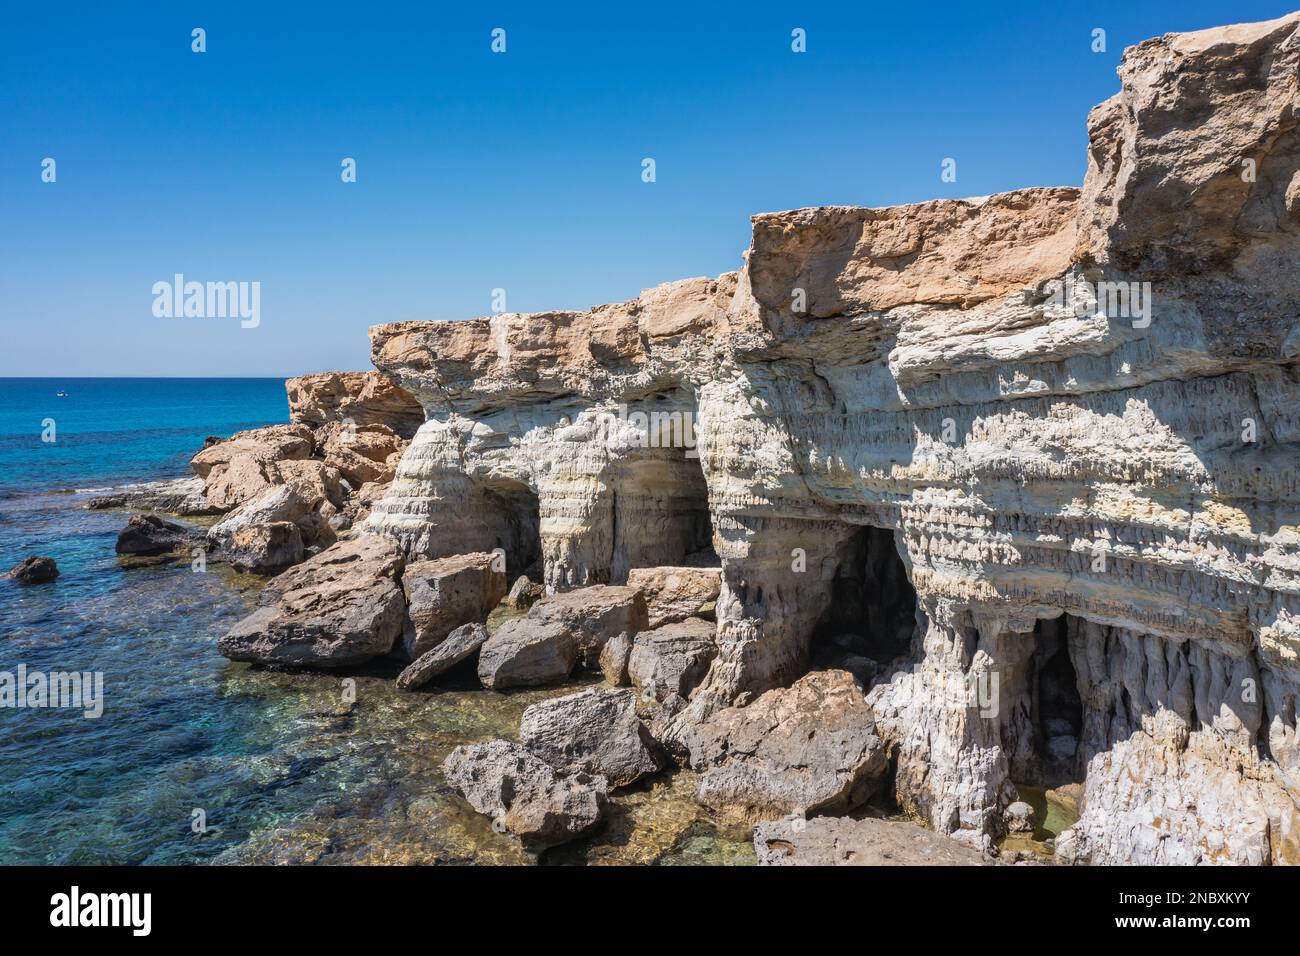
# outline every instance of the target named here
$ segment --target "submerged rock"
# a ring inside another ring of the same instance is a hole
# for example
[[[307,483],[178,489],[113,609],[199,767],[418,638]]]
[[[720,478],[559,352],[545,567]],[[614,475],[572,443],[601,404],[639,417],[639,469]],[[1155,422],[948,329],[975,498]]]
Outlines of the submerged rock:
[[[758,824],[754,829],[753,840],[760,866],[926,866],[983,865],[987,862],[978,851],[909,822],[870,818],[818,817],[811,819],[794,816]]]
[[[633,685],[646,696],[661,701],[671,693],[687,698],[703,679],[717,653],[715,638],[716,625],[696,618],[637,634],[632,644],[627,665],[627,673]]]
[[[478,665],[478,675],[485,688],[496,690],[553,683],[567,678],[578,661],[577,646],[571,632],[561,624],[535,621],[528,618],[506,620],[481,648]]]
[[[456,747],[441,766],[449,784],[479,812],[493,817],[494,825],[517,836],[530,848],[542,849],[572,840],[590,831],[599,824],[606,805],[608,784],[605,778],[581,773],[564,776],[519,745],[499,740],[487,743]]]
[[[234,626],[218,642],[218,652],[232,660],[281,665],[332,668],[359,664],[390,651],[404,624],[405,602],[398,580],[403,563],[399,548],[389,538],[364,536],[334,545],[272,579],[259,595],[259,608]]]
[[[409,622],[403,634],[403,650],[409,659],[415,659],[437,646],[452,630],[464,624],[483,621],[505,594],[505,573],[498,568],[495,556],[489,553],[472,553],[406,564],[403,574],[403,589],[407,600]]]
[[[798,811],[807,814],[844,814],[865,802],[880,788],[889,767],[884,748],[875,731],[874,719],[857,681],[845,671],[812,672],[788,688],[767,691],[746,707],[721,710],[692,730],[688,742],[692,766],[701,773],[697,791],[700,801],[727,820],[748,822]]]
[[[632,690],[589,690],[532,705],[524,712],[520,728],[521,742],[526,749],[556,768],[570,773],[579,771],[606,776],[611,787],[623,787],[663,767],[656,754],[654,741],[636,713],[636,699]]]
[[[481,649],[489,635],[485,625],[478,623],[469,623],[456,628],[433,648],[420,656],[400,673],[395,683],[399,690],[414,690],[468,658]]]
[[[58,577],[60,572],[54,559],[46,556],[30,556],[23,559],[6,573],[6,577],[24,584],[33,584],[46,583],[52,581]]]

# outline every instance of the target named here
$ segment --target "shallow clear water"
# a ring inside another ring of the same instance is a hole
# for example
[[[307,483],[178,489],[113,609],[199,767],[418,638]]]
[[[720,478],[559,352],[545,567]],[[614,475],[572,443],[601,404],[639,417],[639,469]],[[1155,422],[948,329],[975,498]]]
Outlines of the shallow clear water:
[[[85,494],[50,494],[50,489],[95,487],[180,474],[203,436],[285,419],[283,382],[235,384],[233,398],[214,385],[192,406],[193,382],[148,380],[133,406],[131,384],[102,389],[117,418],[92,408],[60,415],[60,438],[82,436],[74,447],[33,448],[31,435],[8,431],[38,412],[52,383],[0,384],[0,564],[6,569],[28,554],[47,554],[57,559],[62,575],[52,584],[27,586],[0,579],[0,671],[102,671],[105,703],[102,718],[86,719],[79,710],[0,708],[0,863],[370,862],[375,863],[537,863],[448,790],[437,765],[456,744],[514,735],[527,704],[574,689],[556,688],[506,695],[483,691],[470,673],[427,693],[399,694],[392,687],[397,668],[381,665],[356,675],[356,703],[344,703],[341,676],[271,673],[228,662],[214,651],[217,637],[250,608],[262,581],[213,564],[198,574],[186,563],[126,565],[113,554],[125,512],[84,510]],[[593,838],[548,852],[542,863],[752,863],[748,833],[720,832],[691,799],[692,775],[679,772],[617,795],[607,824]],[[60,383],[72,397],[92,392],[84,383]],[[195,809],[207,815],[205,833],[191,828]],[[209,408],[225,409],[223,424],[210,423]]]

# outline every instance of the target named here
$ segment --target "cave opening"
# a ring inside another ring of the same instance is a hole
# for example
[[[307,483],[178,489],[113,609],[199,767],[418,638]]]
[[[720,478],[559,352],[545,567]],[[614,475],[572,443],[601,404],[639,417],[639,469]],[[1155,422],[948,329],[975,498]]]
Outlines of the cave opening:
[[[708,487],[698,458],[690,448],[657,448],[648,450],[622,463],[613,483],[613,518],[611,582],[625,583],[630,569],[663,566],[715,566],[720,563],[713,546],[713,528],[708,499]]]
[[[1071,616],[1064,614],[1056,618],[1037,620],[1034,633],[1034,648],[1028,673],[1030,698],[1031,759],[1025,767],[1026,782],[1050,788],[1082,780],[1080,750],[1084,722],[1082,697],[1079,690],[1077,673],[1072,660],[1068,633],[1072,623]]]
[[[910,581],[892,529],[865,526],[858,529],[838,550],[836,567],[830,582],[828,604],[814,627],[811,650],[812,662],[814,667],[839,667],[854,673],[866,684],[898,657],[909,653],[916,628],[917,603],[915,591]]]
[[[492,516],[490,535],[494,542],[493,547],[505,551],[507,579],[512,582],[517,576],[525,573],[536,582],[542,582],[540,524],[540,503],[537,494],[522,482],[494,482],[484,488],[487,513]]]

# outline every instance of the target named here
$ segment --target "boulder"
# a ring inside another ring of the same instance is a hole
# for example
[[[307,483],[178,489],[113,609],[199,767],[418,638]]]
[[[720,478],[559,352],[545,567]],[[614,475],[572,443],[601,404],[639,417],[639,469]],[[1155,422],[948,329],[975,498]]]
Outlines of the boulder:
[[[200,538],[195,530],[151,514],[131,515],[126,525],[119,534],[115,548],[116,554],[147,556],[170,554],[186,550]]]
[[[611,787],[623,787],[662,768],[653,740],[637,715],[635,694],[630,690],[589,689],[577,693],[536,703],[524,711],[520,727],[521,742],[526,749],[563,772],[582,772],[606,777]]]
[[[526,575],[520,575],[511,587],[505,600],[508,607],[517,610],[527,610],[540,599],[545,596],[545,590],[543,586],[533,581]]]
[[[586,665],[594,670],[597,666],[600,650],[607,641],[621,633],[634,634],[649,627],[644,596],[636,589],[623,586],[595,585],[553,595],[537,601],[529,611],[528,618],[536,622],[560,625],[570,632]]]
[[[646,598],[649,628],[657,628],[664,624],[678,622],[698,615],[717,600],[721,585],[721,573],[718,567],[664,567],[631,569],[628,576],[628,586],[640,590]]]
[[[520,838],[530,849],[542,849],[572,840],[592,830],[600,821],[607,803],[607,781],[602,777],[580,773],[564,776],[519,745],[499,740],[486,743],[456,747],[441,766],[449,784],[477,811],[493,817],[494,824]]]
[[[760,866],[926,866],[983,865],[987,862],[978,851],[949,838],[906,821],[869,818],[818,817],[809,819],[794,815],[782,819],[758,824],[753,830],[753,842]]]
[[[812,672],[788,688],[767,691],[746,707],[722,709],[690,730],[688,743],[692,765],[700,774],[697,799],[727,821],[750,822],[797,812],[809,815],[844,814],[868,800],[882,783],[889,767],[884,746],[876,733],[874,719],[858,682],[845,671]]]
[[[303,541],[316,541],[327,529],[328,502],[317,485],[307,480],[294,479],[286,483],[267,487],[258,495],[240,505],[208,530],[208,539],[216,547],[223,550],[229,548],[237,532],[248,527],[288,522],[298,527]]]
[[[41,556],[30,556],[23,559],[4,576],[24,584],[37,584],[52,581],[58,577],[60,572],[54,559],[49,557]]]
[[[480,552],[409,563],[403,572],[403,587],[408,606],[408,622],[403,635],[403,650],[408,659],[414,660],[435,647],[454,629],[464,624],[483,621],[500,602],[506,591],[505,575],[491,553]]]
[[[715,638],[716,625],[696,618],[636,634],[632,644],[627,666],[628,678],[643,695],[662,701],[668,694],[677,694],[687,699],[703,679],[717,653]]]
[[[234,626],[218,643],[218,652],[232,660],[281,665],[329,668],[355,665],[390,652],[404,625],[405,601],[398,580],[404,560],[396,543],[383,536],[363,536],[336,544],[272,579],[259,595],[259,608]]]
[[[606,643],[599,654],[599,666],[606,681],[617,688],[629,684],[628,665],[632,648],[632,639],[627,633],[621,633]]]
[[[236,433],[226,440],[207,446],[191,459],[191,469],[201,478],[207,479],[214,469],[229,465],[237,459],[246,458],[263,464],[295,459],[310,459],[314,450],[314,436],[311,428],[298,424],[280,424]]]
[[[528,618],[515,618],[502,624],[481,648],[478,665],[478,675],[485,688],[499,690],[515,687],[544,685],[566,679],[578,660],[577,646],[571,632],[560,624],[536,621]]]
[[[1024,833],[1033,832],[1035,825],[1035,815],[1033,807],[1025,801],[1016,801],[1007,806],[1003,813],[1003,819],[1008,831],[1014,833]]]
[[[405,440],[396,435],[392,429],[382,424],[348,425],[344,423],[330,423],[318,429],[315,436],[318,452],[327,465],[334,467],[355,488],[369,482],[389,483],[394,476],[397,464],[407,444]]]
[[[259,574],[275,574],[303,560],[305,553],[302,535],[298,526],[291,522],[278,521],[264,524],[254,524],[241,527],[231,536],[224,548],[224,555],[229,564],[237,570]]]
[[[398,690],[414,690],[473,655],[487,641],[489,634],[485,625],[478,623],[468,623],[455,629],[435,647],[421,655],[401,672],[396,680]]]

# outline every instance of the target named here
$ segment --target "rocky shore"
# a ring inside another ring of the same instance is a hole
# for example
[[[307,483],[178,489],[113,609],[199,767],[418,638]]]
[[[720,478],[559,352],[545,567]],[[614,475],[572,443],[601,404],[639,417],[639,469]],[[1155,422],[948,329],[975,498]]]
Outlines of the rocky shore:
[[[400,663],[399,689],[432,694],[448,674],[475,674],[485,694],[582,682],[582,689],[529,706],[517,737],[459,746],[441,763],[446,782],[505,839],[542,853],[607,826],[612,801],[660,775],[689,772],[696,799],[721,824],[750,827],[760,864],[1015,862],[1008,836],[1044,828],[1030,793],[1078,793],[1078,817],[1035,858],[1067,863],[1291,864],[1300,858],[1296,700],[1300,690],[1300,418],[1300,141],[1295,130],[1300,14],[1278,20],[1153,39],[1125,51],[1120,92],[1089,114],[1088,172],[1082,188],[1046,188],[880,209],[826,207],[754,216],[752,243],[738,272],[674,282],[593,310],[381,325],[370,330],[375,372],[311,375],[288,382],[292,422],[215,440],[193,457],[193,479],[119,491],[91,505],[220,517],[199,535],[137,520],[123,532],[135,553],[194,551],[270,577],[254,611],[218,643],[231,660],[340,673],[383,659]]]

